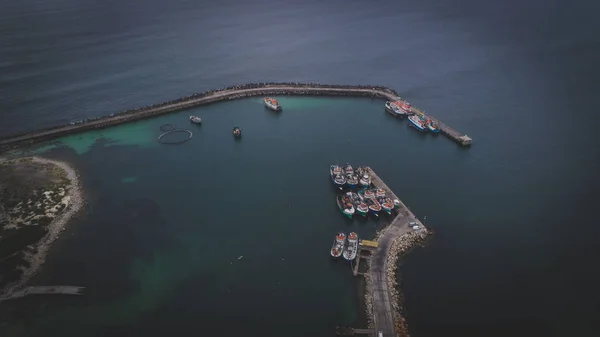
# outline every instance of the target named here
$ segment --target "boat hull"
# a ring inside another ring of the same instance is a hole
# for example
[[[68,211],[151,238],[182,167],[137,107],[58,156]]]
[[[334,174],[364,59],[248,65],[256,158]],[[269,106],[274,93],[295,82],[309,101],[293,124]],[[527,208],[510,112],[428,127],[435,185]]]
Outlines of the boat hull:
[[[369,212],[375,216],[378,217],[379,215],[379,211],[377,210],[375,210],[371,208],[369,208]]]
[[[281,106],[275,106],[271,104],[265,103],[265,106],[269,109],[273,111],[279,112],[283,110],[282,109]]]

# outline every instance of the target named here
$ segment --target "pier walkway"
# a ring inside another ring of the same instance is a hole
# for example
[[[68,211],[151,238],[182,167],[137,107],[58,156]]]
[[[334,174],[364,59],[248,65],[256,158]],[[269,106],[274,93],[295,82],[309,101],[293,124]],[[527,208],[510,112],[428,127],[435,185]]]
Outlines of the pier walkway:
[[[85,287],[70,286],[62,285],[60,286],[32,286],[24,288],[2,296],[0,296],[0,302],[6,300],[21,298],[30,295],[82,295],[83,291]]]
[[[37,142],[50,140],[83,131],[104,128],[115,125],[147,118],[220,101],[255,96],[280,95],[334,96],[347,96],[370,97],[392,100],[398,100],[398,94],[391,89],[383,87],[357,86],[345,86],[293,83],[284,84],[273,83],[269,84],[251,84],[233,87],[221,90],[214,90],[168,102],[142,108],[129,110],[105,117],[92,120],[73,125],[68,125],[15,136],[8,138],[0,139],[0,152],[24,144],[31,144]],[[431,115],[426,116],[439,123],[441,132],[462,145],[471,145],[471,139],[435,119]]]
[[[385,190],[386,194],[390,195],[393,200],[398,200],[399,204],[397,208],[398,215],[393,220],[390,225],[383,230],[378,239],[378,247],[373,255],[369,274],[372,286],[373,312],[373,318],[375,330],[382,331],[384,337],[389,337],[396,336],[394,320],[394,311],[392,303],[392,298],[387,281],[388,257],[392,243],[398,237],[413,231],[409,224],[411,222],[416,222],[422,226],[420,221],[413,214],[391,190],[375,173],[371,168],[367,168],[372,180],[374,186]]]

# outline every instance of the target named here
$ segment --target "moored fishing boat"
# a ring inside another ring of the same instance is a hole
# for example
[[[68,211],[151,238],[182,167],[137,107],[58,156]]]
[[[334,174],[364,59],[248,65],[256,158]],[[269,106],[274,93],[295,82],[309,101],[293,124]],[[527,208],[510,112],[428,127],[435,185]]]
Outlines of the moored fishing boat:
[[[346,260],[351,261],[355,259],[357,254],[358,242],[358,237],[356,233],[354,232],[350,232],[347,237],[347,241],[348,243],[343,252],[343,256]]]
[[[402,117],[407,114],[400,108],[399,102],[395,101],[388,101],[385,103],[385,107],[386,111],[393,115],[393,116]]]
[[[427,129],[425,125],[425,123],[420,117],[416,115],[413,115],[408,117],[409,125],[410,125],[414,127],[418,130],[422,132],[426,131]]]
[[[375,193],[373,191],[366,189],[364,190],[360,190],[358,193],[358,195],[362,200],[374,198],[375,197]]]
[[[405,101],[397,101],[398,107],[403,111],[405,115],[410,115],[414,114],[411,104]]]
[[[264,99],[264,103],[266,107],[272,110],[276,111],[280,111],[282,110],[281,106],[277,101],[276,99],[269,97],[265,97]]]
[[[359,181],[355,174],[348,174],[346,178],[346,186],[350,188],[354,188],[358,185]]]
[[[335,258],[336,258],[340,257],[343,253],[343,251],[346,239],[346,235],[342,232],[339,232],[334,239],[333,245],[331,249],[331,256]]]
[[[201,118],[197,116],[189,116],[190,123],[191,122],[195,124],[201,124]]]
[[[338,207],[341,213],[350,218],[354,215],[355,211],[354,207],[351,201],[347,196],[343,195],[340,195],[336,197],[337,201]]]
[[[355,203],[355,209],[357,213],[363,216],[367,216],[367,214],[369,210],[368,206],[365,202],[361,200],[357,200]]]
[[[440,133],[440,130],[437,124],[435,124],[432,120],[428,119],[427,118],[426,125],[427,128],[430,132],[435,133]]]
[[[365,202],[368,206],[369,210],[373,215],[378,216],[380,211],[382,210],[382,206],[373,198],[367,198],[366,197]]]
[[[357,172],[359,175],[359,186],[364,187],[369,187],[371,183],[371,179],[366,169],[361,167],[358,168]]]
[[[346,179],[343,174],[343,171],[340,166],[336,165],[330,165],[330,176],[334,185],[335,185],[341,189],[346,183]]]
[[[360,198],[357,193],[353,192],[346,192],[346,196],[350,201],[353,205],[355,209],[355,213],[357,212],[362,215],[365,216],[368,211],[368,207]]]
[[[343,169],[345,174],[348,175],[354,174],[354,170],[352,166],[349,164],[347,162]]]
[[[385,197],[386,195],[384,190],[380,188],[375,189],[375,193],[374,191],[376,197],[379,198]]]
[[[382,208],[386,213],[391,214],[395,206],[393,201],[389,198],[379,198],[378,201]]]

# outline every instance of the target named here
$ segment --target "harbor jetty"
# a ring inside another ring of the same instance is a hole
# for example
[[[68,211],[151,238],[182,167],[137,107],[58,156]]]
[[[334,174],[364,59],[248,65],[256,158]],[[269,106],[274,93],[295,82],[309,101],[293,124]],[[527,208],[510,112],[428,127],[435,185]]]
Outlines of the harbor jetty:
[[[396,91],[383,86],[326,85],[307,83],[252,83],[250,84],[233,86],[217,90],[212,90],[161,103],[123,111],[98,118],[93,118],[47,129],[15,135],[0,139],[0,152],[31,144],[38,142],[51,140],[60,137],[84,131],[104,128],[120,124],[152,117],[172,112],[222,101],[254,96],[290,95],[327,96],[368,97],[389,100],[396,100],[401,99]],[[426,113],[427,117],[438,123],[442,133],[459,144],[465,146],[471,145],[471,138],[442,123]]]
[[[26,287],[20,290],[12,291],[4,295],[0,296],[0,302],[7,300],[21,298],[30,295],[82,295],[83,291],[85,287],[70,286],[62,285],[60,286],[34,286]]]
[[[379,232],[375,240],[377,244],[369,244],[368,249],[372,251],[372,257],[367,260],[368,272],[364,274],[367,290],[365,296],[365,302],[370,325],[376,332],[381,332],[384,337],[399,336],[408,336],[407,326],[403,314],[401,295],[397,290],[396,272],[398,256],[426,238],[429,233],[427,229],[381,179],[372,169],[367,167],[368,172],[375,187],[383,189],[395,202],[397,215],[390,224]]]

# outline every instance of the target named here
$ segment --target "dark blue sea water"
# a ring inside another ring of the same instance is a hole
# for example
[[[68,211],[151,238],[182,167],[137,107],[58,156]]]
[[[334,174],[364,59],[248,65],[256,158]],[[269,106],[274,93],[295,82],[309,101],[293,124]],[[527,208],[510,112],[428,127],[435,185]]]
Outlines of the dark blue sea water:
[[[510,1],[491,3],[472,1],[255,1],[26,1],[0,3],[0,136],[107,114],[221,86],[260,81],[306,81],[323,83],[388,85],[419,107],[473,137],[475,145],[466,151],[442,137],[424,137],[384,114],[378,100],[281,98],[285,111],[278,117],[264,110],[258,98],[225,103],[61,140],[64,145],[44,153],[71,162],[81,173],[88,200],[87,211],[56,244],[37,282],[86,285],[89,294],[81,299],[24,300],[34,315],[25,315],[16,308],[10,323],[0,328],[13,335],[68,336],[156,336],[171,333],[198,335],[330,336],[334,325],[352,324],[356,317],[356,283],[345,264],[332,264],[326,255],[334,232],[352,228],[368,236],[379,226],[375,223],[344,222],[333,203],[326,170],[329,163],[348,161],[372,166],[398,194],[436,233],[426,248],[418,249],[402,260],[400,270],[410,331],[413,336],[598,336],[599,330],[600,275],[595,267],[600,254],[594,208],[599,183],[600,157],[594,132],[599,119],[595,99],[600,88],[598,2]],[[191,112],[206,120],[190,142],[177,147],[158,146],[154,140],[162,123],[185,125]],[[234,123],[243,126],[244,140],[233,143],[230,132]]]

